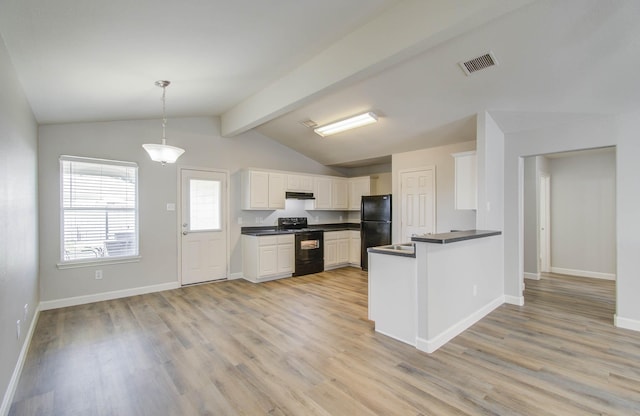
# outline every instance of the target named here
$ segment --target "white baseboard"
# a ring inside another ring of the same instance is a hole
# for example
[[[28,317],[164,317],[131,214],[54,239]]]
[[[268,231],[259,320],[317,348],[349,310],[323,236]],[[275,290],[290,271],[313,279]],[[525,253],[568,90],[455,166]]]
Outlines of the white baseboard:
[[[640,331],[640,320],[631,319],[627,318],[619,317],[618,315],[614,315],[614,324],[616,327],[633,330],[636,331]]]
[[[535,280],[540,280],[540,274],[538,273],[533,273],[525,272],[524,274],[524,278]]]
[[[551,267],[551,271],[552,273],[583,277],[603,279],[606,280],[616,280],[616,275],[612,273],[608,273],[596,272],[580,270],[563,268],[555,267]]]
[[[228,278],[227,280],[235,280],[244,278],[243,273],[241,272],[237,273],[231,273]]]
[[[96,302],[121,298],[169,290],[176,289],[181,287],[179,282],[170,282],[161,284],[127,289],[74,297],[45,301],[41,301],[39,306],[40,310],[47,310],[79,305]]]
[[[418,337],[416,339],[416,347],[420,350],[429,353],[435,352],[435,351],[455,337],[460,334],[504,303],[504,296],[500,296],[462,320],[447,329],[438,335],[430,339],[426,339]]]
[[[524,304],[524,297],[522,296],[515,296],[505,295],[504,297],[504,301],[505,303],[514,305],[519,306],[523,306]]]
[[[26,358],[39,316],[40,308],[41,307],[37,306],[32,320],[22,346],[17,362],[10,380],[1,405],[0,408],[0,415],[5,416],[8,414],[13,400]]]

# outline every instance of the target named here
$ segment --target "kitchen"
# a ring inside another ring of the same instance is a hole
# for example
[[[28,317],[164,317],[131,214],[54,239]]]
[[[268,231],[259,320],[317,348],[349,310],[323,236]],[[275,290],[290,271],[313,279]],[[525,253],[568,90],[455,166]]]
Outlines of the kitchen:
[[[4,177],[12,180],[10,204],[2,210],[7,226],[5,259],[20,259],[20,265],[9,262],[7,291],[3,289],[3,306],[7,304],[2,327],[14,342],[3,344],[3,386],[8,384],[26,338],[27,326],[15,338],[16,320],[33,323],[38,303],[44,309],[179,288],[180,220],[174,207],[179,206],[179,168],[196,166],[228,173],[228,279],[243,278],[242,226],[276,226],[278,218],[306,217],[310,224],[358,223],[357,211],[309,211],[299,206],[254,211],[242,209],[242,171],[248,167],[348,178],[381,176],[392,185],[383,192],[398,196],[401,170],[435,166],[436,206],[435,231],[477,228],[504,230],[505,243],[499,263],[504,265],[504,293],[514,305],[522,301],[523,285],[519,248],[522,242],[519,219],[520,161],[523,156],[606,146],[617,146],[618,290],[616,325],[639,329],[640,316],[634,294],[638,292],[636,274],[637,199],[637,117],[627,96],[635,87],[635,77],[625,77],[619,69],[638,67],[619,58],[637,56],[618,49],[635,43],[625,41],[623,32],[613,42],[595,41],[607,29],[566,33],[583,25],[582,16],[601,25],[605,16],[635,16],[632,1],[611,12],[575,13],[576,3],[556,10],[549,2],[536,2],[526,11],[514,9],[513,2],[502,2],[516,22],[494,16],[496,25],[482,25],[492,19],[477,11],[453,23],[447,47],[434,48],[431,59],[418,59],[416,68],[402,64],[388,72],[393,79],[418,80],[404,84],[380,75],[369,80],[381,96],[395,98],[378,124],[382,133],[353,135],[353,143],[311,138],[314,134],[301,124],[312,110],[326,121],[335,117],[339,102],[341,114],[360,105],[346,99],[346,92],[357,93],[362,84],[312,104],[253,130],[252,122],[281,112],[288,105],[272,96],[268,106],[237,123],[229,123],[232,117],[192,116],[193,112],[173,112],[172,90],[180,98],[178,77],[169,94],[169,143],[186,149],[178,168],[150,161],[141,146],[159,136],[158,106],[152,82],[167,75],[160,73],[136,96],[153,98],[130,101],[143,111],[70,119],[36,116],[21,85],[27,73],[18,71],[22,61],[12,58],[7,48],[0,48],[1,77],[8,93],[0,99],[3,106],[3,148],[7,169]],[[140,171],[140,260],[134,263],[100,265],[101,279],[94,278],[97,267],[60,269],[59,155],[73,155],[138,163]],[[452,153],[478,151],[478,212],[454,210],[454,174]],[[562,65],[564,57],[587,63],[582,51],[567,47],[577,38],[585,41],[579,45],[605,45],[606,57],[615,58],[609,70],[576,77],[573,65]],[[500,52],[501,66],[465,79],[452,55],[465,59],[476,55],[478,40]],[[551,24],[545,48],[527,48],[534,56],[521,57],[523,33],[538,33],[539,21],[561,22],[565,19],[573,23]],[[69,63],[61,79],[104,80],[84,73],[92,65],[79,65],[74,57],[50,48],[59,63]],[[120,76],[121,82],[103,83],[92,94],[98,104],[102,93],[115,93],[108,99],[124,107],[124,89],[131,89],[128,76]],[[31,91],[53,91],[56,98],[43,107],[61,109],[60,99],[78,92],[52,88],[64,83],[47,83],[52,76],[48,72]],[[353,81],[356,74],[373,73],[373,62],[370,73],[357,66],[344,80],[321,80],[307,97],[317,97],[340,81]],[[409,49],[379,50],[377,69],[392,67]],[[296,125],[280,141],[269,138],[280,122]],[[393,235],[399,235],[401,209],[393,198]],[[326,159],[315,159],[305,155],[305,146],[320,148]],[[91,61],[103,69],[118,61],[105,55]],[[414,43],[430,48],[439,43],[433,33]],[[19,14],[4,13],[4,28],[21,22]],[[562,99],[542,99],[539,92],[562,91]],[[524,65],[531,62],[556,62],[552,70]],[[431,13],[420,13],[419,26],[426,30]],[[549,55],[547,47],[559,39],[568,41]],[[504,35],[500,31],[512,26],[530,29]],[[453,113],[438,111],[434,103],[452,105]],[[360,36],[369,45],[380,45],[373,36]],[[79,114],[93,106],[85,101],[75,109]],[[342,146],[357,149],[359,159],[347,154]],[[419,8],[421,2],[404,2],[400,6]],[[246,107],[240,106],[231,113],[247,115]],[[389,142],[393,150],[384,153],[380,144]],[[305,97],[294,96],[289,103],[301,104]],[[611,84],[614,80],[627,80],[622,87]],[[84,36],[76,36],[67,44],[74,45]],[[10,37],[3,33],[7,45],[15,45]],[[476,32],[466,36],[471,21]],[[84,83],[82,98],[88,94],[88,82]],[[503,90],[495,89],[499,84],[509,86]],[[23,27],[51,27],[46,24]],[[137,68],[138,63],[121,67]],[[26,33],[17,31],[18,40]]]

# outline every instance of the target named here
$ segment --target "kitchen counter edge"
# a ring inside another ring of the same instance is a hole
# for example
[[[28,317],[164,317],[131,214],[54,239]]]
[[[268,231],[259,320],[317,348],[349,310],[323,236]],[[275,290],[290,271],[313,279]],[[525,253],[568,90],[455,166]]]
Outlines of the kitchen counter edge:
[[[411,241],[416,242],[420,242],[440,244],[447,244],[456,242],[501,235],[502,231],[488,230],[467,230],[463,231],[456,231],[445,233],[433,234],[422,236],[415,236],[411,238]]]

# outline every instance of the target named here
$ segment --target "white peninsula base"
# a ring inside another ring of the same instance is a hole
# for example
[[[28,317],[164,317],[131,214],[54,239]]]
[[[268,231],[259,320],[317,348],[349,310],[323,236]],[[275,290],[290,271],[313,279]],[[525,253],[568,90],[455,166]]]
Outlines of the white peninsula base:
[[[504,281],[502,262],[503,238],[498,231],[473,231],[432,235],[411,238],[415,245],[415,257],[407,256],[406,251],[395,253],[392,249],[374,248],[369,250],[369,319],[375,322],[375,330],[429,353],[433,352],[478,321],[504,302]]]

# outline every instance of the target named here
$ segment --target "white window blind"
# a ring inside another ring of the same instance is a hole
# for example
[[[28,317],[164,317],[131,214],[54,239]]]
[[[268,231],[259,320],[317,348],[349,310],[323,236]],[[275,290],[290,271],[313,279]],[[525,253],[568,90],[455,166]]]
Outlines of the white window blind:
[[[137,168],[135,163],[83,158],[68,156],[61,156],[60,161],[61,183],[61,262],[83,262],[135,256],[138,255]]]

